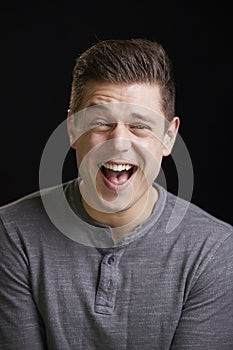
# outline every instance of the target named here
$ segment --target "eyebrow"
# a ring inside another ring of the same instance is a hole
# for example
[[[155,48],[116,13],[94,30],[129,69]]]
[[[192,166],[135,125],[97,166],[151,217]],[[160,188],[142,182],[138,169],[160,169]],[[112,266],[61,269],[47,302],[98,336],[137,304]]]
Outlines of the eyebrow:
[[[145,114],[143,114],[134,112],[129,115],[138,120],[154,123],[153,122],[157,121],[154,119],[156,118],[151,117],[149,113]]]
[[[95,108],[97,109],[109,111],[109,108],[106,107],[105,104],[102,104],[92,103],[86,107],[86,109],[91,108]]]
[[[151,113],[154,114],[157,115],[157,113],[152,111],[153,112],[149,113],[142,113],[134,112],[132,111],[129,115],[129,116],[141,121],[146,122],[152,123],[156,123],[157,125],[157,122],[155,118],[152,116],[151,118]],[[87,110],[89,108],[91,108],[104,111],[110,113],[108,112],[113,112],[110,110],[112,109],[108,107],[109,103],[103,104],[98,104],[94,102],[87,106]]]

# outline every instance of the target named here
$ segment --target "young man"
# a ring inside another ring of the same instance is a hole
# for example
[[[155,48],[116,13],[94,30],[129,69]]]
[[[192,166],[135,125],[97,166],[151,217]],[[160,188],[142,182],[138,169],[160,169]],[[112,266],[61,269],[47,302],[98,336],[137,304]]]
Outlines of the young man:
[[[233,234],[231,225],[218,220],[194,205],[181,200],[178,211],[172,212],[178,198],[156,183],[163,157],[170,154],[178,132],[179,120],[174,111],[175,91],[168,57],[160,45],[145,39],[102,41],[91,47],[77,59],[74,71],[69,112],[67,122],[71,145],[75,148],[79,177],[67,183],[27,197],[1,209],[0,244],[0,348],[6,350],[23,349],[28,350],[51,349],[55,350],[100,349],[116,350],[121,349],[179,349],[231,350],[233,345]],[[174,215],[179,217],[179,224],[168,231],[167,224]]]

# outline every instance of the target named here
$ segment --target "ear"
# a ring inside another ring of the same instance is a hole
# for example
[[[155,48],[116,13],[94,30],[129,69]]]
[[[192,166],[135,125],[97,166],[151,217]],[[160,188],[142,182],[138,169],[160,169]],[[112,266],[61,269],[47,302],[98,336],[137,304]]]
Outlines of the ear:
[[[178,117],[174,117],[172,121],[170,122],[168,127],[166,130],[163,140],[163,156],[167,156],[170,155],[171,152],[177,135],[180,123],[180,119]]]
[[[74,121],[73,112],[72,114],[70,110],[68,110],[67,117],[67,128],[70,142],[70,146],[74,149],[76,149],[76,137]]]

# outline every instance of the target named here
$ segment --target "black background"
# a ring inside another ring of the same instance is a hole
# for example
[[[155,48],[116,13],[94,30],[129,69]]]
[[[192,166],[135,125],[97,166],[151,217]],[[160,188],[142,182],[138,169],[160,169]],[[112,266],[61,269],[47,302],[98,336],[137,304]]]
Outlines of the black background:
[[[219,218],[232,223],[232,151],[233,53],[233,42],[232,37],[233,17],[232,10],[222,2],[215,4],[211,3],[173,2],[118,2],[83,2],[75,1],[57,2],[47,1],[46,3],[31,1],[1,5],[1,75],[0,174],[0,206],[38,189],[38,174],[40,158],[47,140],[53,131],[66,117],[69,100],[72,71],[75,59],[80,53],[98,40],[117,38],[142,37],[156,40],[164,46],[173,61],[177,90],[176,113],[181,119],[180,133],[190,153],[194,170],[194,186],[192,202]],[[172,157],[165,159],[163,167],[167,177],[168,189],[176,193],[177,180]],[[64,179],[72,178],[76,174],[73,153],[67,155]]]

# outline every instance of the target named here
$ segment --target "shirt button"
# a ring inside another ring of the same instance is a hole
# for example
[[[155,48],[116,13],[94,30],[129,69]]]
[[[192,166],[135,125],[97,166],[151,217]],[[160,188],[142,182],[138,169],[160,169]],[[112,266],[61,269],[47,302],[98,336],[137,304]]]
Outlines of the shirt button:
[[[114,264],[115,258],[112,256],[110,256],[108,259],[108,263],[110,266],[113,262]]]
[[[97,235],[100,240],[103,240],[105,235],[103,232],[98,232]]]

